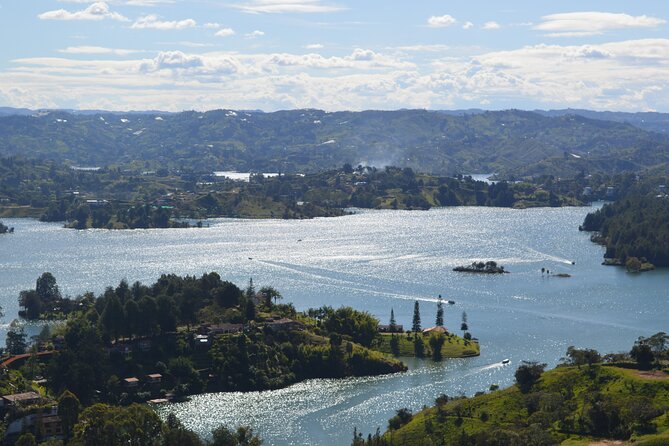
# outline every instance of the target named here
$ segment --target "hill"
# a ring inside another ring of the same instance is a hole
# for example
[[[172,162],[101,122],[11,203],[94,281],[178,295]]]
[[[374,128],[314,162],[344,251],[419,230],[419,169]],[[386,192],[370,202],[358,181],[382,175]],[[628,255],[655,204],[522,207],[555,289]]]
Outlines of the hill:
[[[528,389],[521,389],[518,385],[502,390],[496,390],[470,398],[461,397],[451,398],[443,396],[437,398],[436,405],[413,415],[406,409],[399,410],[396,416],[389,420],[389,430],[383,435],[370,436],[366,442],[360,435],[353,442],[354,446],[375,445],[379,446],[402,445],[453,445],[474,446],[557,445],[582,446],[612,444],[626,445],[632,444],[652,446],[669,444],[669,425],[667,421],[666,410],[669,400],[669,374],[660,371],[648,372],[612,366],[594,365],[561,367],[545,373]]]
[[[551,117],[532,112],[514,110],[494,112],[451,114],[421,110],[342,112],[331,113],[312,109],[260,113],[220,110],[206,112],[158,113],[70,113],[62,111],[43,111],[30,116],[14,115],[0,117],[0,156],[20,155],[33,158],[51,159],[77,166],[118,166],[186,168],[202,171],[229,170],[274,172],[313,172],[345,164],[408,167],[420,172],[445,174],[483,172],[498,172],[507,176],[543,175],[573,176],[582,171],[593,173],[599,172],[642,171],[669,161],[669,139],[664,135],[643,130],[633,125],[569,115]]]

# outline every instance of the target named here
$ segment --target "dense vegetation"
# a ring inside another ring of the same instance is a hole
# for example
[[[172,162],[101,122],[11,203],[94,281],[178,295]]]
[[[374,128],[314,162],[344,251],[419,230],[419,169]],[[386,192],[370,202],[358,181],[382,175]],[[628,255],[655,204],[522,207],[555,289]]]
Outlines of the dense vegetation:
[[[417,171],[444,174],[476,172],[494,172],[571,177],[581,171],[602,172],[639,171],[668,161],[666,136],[642,130],[629,124],[591,119],[576,115],[550,117],[535,113],[515,110],[466,114],[450,114],[420,110],[345,112],[329,113],[318,110],[297,110],[268,113],[251,113],[217,110],[203,113],[189,112],[170,114],[74,114],[58,111],[0,117],[0,156],[22,155],[37,158],[52,159],[80,166],[100,166],[113,165],[146,169],[175,168],[277,172],[314,172],[348,163],[410,167]]]
[[[488,446],[560,445],[586,446],[602,439],[632,441],[639,445],[663,445],[669,443],[669,420],[666,415],[669,404],[669,372],[646,369],[667,367],[669,356],[667,345],[669,338],[665,333],[659,333],[649,338],[640,338],[629,354],[618,354],[602,357],[594,350],[569,348],[563,365],[544,374],[545,364],[523,363],[516,372],[516,385],[504,390],[491,386],[490,393],[481,392],[472,398],[440,396],[436,398],[435,405],[414,415],[407,409],[401,409],[389,421],[387,433],[368,436],[366,440],[356,430],[353,442],[353,446],[425,445]]]
[[[342,168],[313,174],[266,177],[260,174],[253,175],[249,182],[230,180],[212,175],[211,171],[200,173],[162,170],[154,172],[105,168],[89,171],[76,170],[54,162],[40,162],[14,158],[0,159],[0,214],[11,216],[39,215],[43,221],[66,221],[71,228],[159,228],[187,226],[181,218],[230,217],[267,218],[306,218],[343,215],[348,207],[387,209],[428,209],[433,206],[452,206],[457,205],[518,207],[579,205],[582,199],[580,182],[556,182],[549,178],[536,184],[500,182],[489,184],[466,177],[443,177],[416,173],[410,168],[387,167],[382,169],[345,164]]]
[[[599,232],[592,240],[598,241],[606,246],[605,258],[611,263],[625,265],[632,270],[638,270],[647,262],[657,266],[669,266],[669,199],[664,195],[649,195],[631,194],[613,203],[607,204],[600,209],[587,215],[582,226],[582,230]]]
[[[504,266],[499,265],[499,267],[495,261],[488,261],[484,262],[480,261],[478,262],[474,262],[470,265],[454,267],[452,271],[461,272],[465,272],[485,274],[498,274],[509,273],[506,271]]]
[[[291,304],[272,303],[282,295],[269,286],[256,291],[252,283],[243,291],[230,282],[222,281],[216,272],[199,277],[164,275],[151,286],[122,281],[116,288],[108,287],[100,297],[89,293],[71,299],[62,297],[53,275],[45,273],[36,281],[36,289],[20,292],[21,315],[30,319],[69,316],[59,338],[45,339],[45,343],[53,343],[56,350],[47,366],[31,374],[44,373],[53,392],[72,391],[87,404],[98,400],[118,404],[147,400],[172,391],[182,395],[204,391],[237,390],[258,390],[281,387],[308,378],[391,373],[407,369],[402,363],[369,349],[378,331],[378,321],[366,313],[347,308],[319,310],[318,320],[297,313]],[[151,373],[166,374],[160,387],[130,394],[121,382],[125,377],[142,376]],[[203,328],[194,333],[190,328],[194,326]]]

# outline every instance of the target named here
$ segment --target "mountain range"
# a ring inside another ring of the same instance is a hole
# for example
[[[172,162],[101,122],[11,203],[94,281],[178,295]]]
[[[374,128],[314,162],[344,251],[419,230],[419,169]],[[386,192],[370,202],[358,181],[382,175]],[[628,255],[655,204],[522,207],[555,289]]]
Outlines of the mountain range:
[[[496,111],[471,110],[449,111],[407,110],[387,111],[332,112],[310,109],[271,112],[222,110],[170,113],[153,111],[124,112],[54,110],[34,111],[23,109],[0,108],[0,155],[55,160],[75,166],[139,166],[147,168],[166,167],[204,171],[218,170],[312,172],[345,164],[410,167],[417,171],[440,174],[495,172],[507,177],[521,177],[542,175],[571,176],[581,173],[643,172],[648,169],[663,169],[669,160],[669,114],[601,112],[581,110],[529,111],[514,110]]]

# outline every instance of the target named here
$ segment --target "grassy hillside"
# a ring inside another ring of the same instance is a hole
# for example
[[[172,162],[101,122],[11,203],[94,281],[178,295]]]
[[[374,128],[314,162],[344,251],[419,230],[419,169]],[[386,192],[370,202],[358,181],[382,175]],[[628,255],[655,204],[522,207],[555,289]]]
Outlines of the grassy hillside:
[[[328,113],[320,110],[297,110],[268,113],[251,113],[217,110],[204,113],[195,112],[131,115],[105,113],[84,115],[61,112],[47,112],[32,116],[0,116],[0,156],[17,155],[53,159],[77,165],[112,165],[203,169],[305,172],[340,166],[344,163],[410,167],[417,171],[443,174],[481,172],[572,175],[584,170],[590,172],[631,170],[638,171],[669,161],[669,143],[665,135],[646,131],[629,124],[591,119],[573,115],[551,117],[516,110],[457,115],[418,110],[347,112]]]
[[[480,348],[478,342],[466,340],[453,334],[448,334],[441,348],[441,358],[454,358],[476,356],[480,355]],[[413,336],[401,333],[397,335],[399,352],[398,356],[410,357],[415,356]],[[377,344],[373,344],[372,348],[387,354],[392,354],[391,341],[393,335],[384,333],[379,336]],[[429,340],[427,336],[423,336],[425,347],[424,357],[428,357],[432,356]]]
[[[396,429],[391,429],[380,438],[373,439],[371,444],[386,445],[547,445],[553,444],[574,445],[590,445],[601,439],[610,439],[634,442],[639,445],[669,445],[669,418],[666,413],[669,406],[669,374],[659,371],[653,373],[610,366],[596,366],[590,367],[561,367],[543,374],[538,382],[525,394],[516,386],[470,398],[437,398],[437,405],[414,415],[409,422]]]

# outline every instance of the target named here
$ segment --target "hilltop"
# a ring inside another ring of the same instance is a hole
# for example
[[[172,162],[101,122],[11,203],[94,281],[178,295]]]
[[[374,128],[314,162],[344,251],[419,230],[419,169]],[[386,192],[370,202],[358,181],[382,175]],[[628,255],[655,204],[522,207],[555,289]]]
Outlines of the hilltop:
[[[550,116],[520,110],[450,113],[420,110],[345,112],[328,113],[320,110],[305,109],[267,113],[218,110],[205,112],[147,113],[41,111],[31,115],[19,114],[0,116],[0,156],[20,155],[32,158],[51,159],[77,166],[131,166],[148,168],[177,168],[277,172],[312,172],[339,166],[343,164],[409,167],[420,172],[443,174],[482,172],[497,172],[506,176],[551,175],[573,176],[582,171],[599,172],[642,171],[669,161],[669,140],[666,135],[646,130],[628,123],[587,118],[577,114]]]

